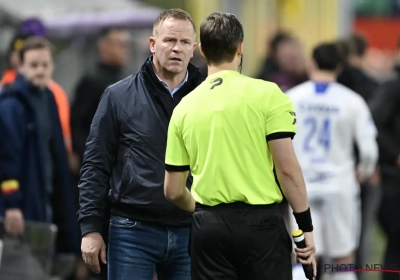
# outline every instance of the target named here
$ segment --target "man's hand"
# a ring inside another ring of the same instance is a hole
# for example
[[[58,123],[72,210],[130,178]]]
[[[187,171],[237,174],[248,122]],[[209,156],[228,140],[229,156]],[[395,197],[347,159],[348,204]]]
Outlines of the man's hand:
[[[358,182],[359,183],[361,184],[362,183],[366,180],[365,179],[361,174],[358,169],[357,171],[356,169],[355,175],[356,173],[356,178]]]
[[[76,268],[75,276],[75,280],[83,280],[88,278],[88,270],[83,260],[78,260]]]
[[[379,167],[378,167],[369,179],[368,181],[370,185],[375,186],[376,186],[381,182],[380,169]]]
[[[100,266],[99,259],[106,265],[106,246],[102,237],[99,233],[89,233],[82,238],[81,250],[83,259],[86,264],[93,272],[97,273],[101,272]]]
[[[304,232],[304,235],[306,246],[305,248],[295,248],[296,254],[296,260],[298,263],[305,264],[312,264],[313,267],[314,277],[316,277],[317,273],[315,254],[316,251],[312,232]]]
[[[10,234],[15,236],[18,235],[23,234],[24,230],[24,221],[23,214],[21,210],[17,208],[12,208],[14,209],[9,209],[5,211],[5,231]]]
[[[68,155],[69,167],[73,174],[79,174],[80,168],[80,161],[79,157],[76,153],[72,153]]]

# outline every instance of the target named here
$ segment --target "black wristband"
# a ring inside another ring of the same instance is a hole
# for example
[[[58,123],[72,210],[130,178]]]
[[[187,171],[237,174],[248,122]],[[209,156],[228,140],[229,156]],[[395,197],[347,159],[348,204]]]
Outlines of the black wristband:
[[[303,212],[299,213],[298,213],[293,212],[295,219],[300,230],[301,230],[304,232],[312,232],[313,230],[312,218],[311,215],[310,208],[307,208],[309,209]]]

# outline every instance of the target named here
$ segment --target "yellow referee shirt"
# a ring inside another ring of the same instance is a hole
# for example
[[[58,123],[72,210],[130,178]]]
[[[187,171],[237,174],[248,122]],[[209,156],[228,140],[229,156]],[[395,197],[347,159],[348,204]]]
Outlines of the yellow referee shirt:
[[[166,170],[173,171],[183,171],[190,170],[193,177],[193,183],[191,191],[195,201],[204,205],[213,206],[221,203],[244,202],[250,204],[270,204],[282,201],[282,195],[276,182],[273,170],[273,160],[267,144],[269,140],[280,138],[293,137],[296,131],[296,120],[293,106],[290,98],[281,91],[276,84],[246,77],[235,71],[225,70],[209,76],[202,84],[184,98],[174,110],[169,126],[166,156]]]

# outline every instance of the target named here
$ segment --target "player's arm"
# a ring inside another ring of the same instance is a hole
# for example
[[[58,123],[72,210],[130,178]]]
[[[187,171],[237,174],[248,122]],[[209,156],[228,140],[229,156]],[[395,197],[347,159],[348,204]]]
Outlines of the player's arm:
[[[354,108],[358,108],[354,115],[355,120],[354,125],[355,140],[357,144],[359,151],[359,156],[360,158],[357,170],[362,182],[372,175],[375,170],[377,164],[378,156],[377,131],[375,125],[368,107],[364,100],[360,98],[359,106]]]
[[[190,192],[186,187],[186,181],[189,175],[190,165],[189,156],[177,123],[178,123],[176,111],[175,110],[170,122],[168,130],[168,134],[166,154],[165,165],[166,170],[165,174],[164,191],[165,197],[179,207],[189,212],[194,212],[195,206],[195,202]]]
[[[296,132],[296,118],[293,104],[290,98],[277,88],[274,93],[270,96],[267,106],[266,119],[266,138],[272,155],[276,170],[277,176],[284,194],[293,210],[299,228],[305,232],[309,232],[313,231],[312,221],[310,212],[305,184],[301,169],[294,151],[292,140]]]
[[[0,104],[0,161],[0,198],[2,206],[5,211],[4,216],[4,223],[5,231],[12,235],[18,235],[24,232],[24,221],[23,214],[21,209],[23,205],[24,196],[23,191],[23,186],[20,186],[20,180],[24,175],[23,171],[24,149],[24,139],[26,138],[27,130],[22,106],[10,98],[4,98]]]
[[[24,140],[27,134],[26,125],[24,119],[23,110],[21,106],[10,98],[2,101],[0,105],[0,129],[1,133],[0,142],[0,185],[2,204],[5,210],[12,209],[22,208],[23,192],[20,188],[20,179],[24,176],[23,172],[24,148]]]

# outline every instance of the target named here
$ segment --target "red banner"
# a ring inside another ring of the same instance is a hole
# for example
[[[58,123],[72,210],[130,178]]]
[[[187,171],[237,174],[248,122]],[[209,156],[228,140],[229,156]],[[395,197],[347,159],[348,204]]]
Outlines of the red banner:
[[[400,37],[400,18],[394,19],[387,19],[383,18],[375,19],[371,18],[365,19],[356,19],[353,26],[354,30],[363,34],[368,38],[371,47],[380,49],[391,50],[395,51],[397,49],[397,45],[398,37]]]

